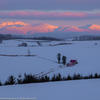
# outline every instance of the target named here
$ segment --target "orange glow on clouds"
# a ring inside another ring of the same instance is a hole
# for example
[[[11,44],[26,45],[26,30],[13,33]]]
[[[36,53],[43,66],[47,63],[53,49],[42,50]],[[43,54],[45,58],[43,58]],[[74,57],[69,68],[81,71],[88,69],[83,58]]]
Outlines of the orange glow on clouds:
[[[8,17],[12,19],[13,18],[19,18],[24,19],[22,18],[31,19],[29,18],[34,19],[45,19],[43,20],[47,19],[49,20],[56,19],[62,19],[60,20],[68,19],[66,20],[71,19],[71,20],[75,19],[73,20],[77,19],[75,20],[84,19],[88,19],[95,18],[93,19],[98,18],[100,18],[100,13],[92,14],[81,12],[30,12],[20,11],[16,11],[14,12],[3,12],[5,13],[1,12],[0,15],[0,17],[3,18],[8,18]]]
[[[63,13],[56,13],[56,18],[57,16],[62,17],[85,17],[86,15],[86,13],[74,13],[70,12],[67,12]]]
[[[16,15],[23,16],[34,16],[32,17],[38,16],[38,18],[40,14],[41,17],[46,17],[44,16],[48,17],[50,16],[51,17],[84,17],[88,14],[86,13],[79,13],[65,12],[61,13],[55,12],[49,12],[51,13],[43,12],[27,12],[21,11],[19,12],[12,12],[11,11],[10,16],[18,16]]]

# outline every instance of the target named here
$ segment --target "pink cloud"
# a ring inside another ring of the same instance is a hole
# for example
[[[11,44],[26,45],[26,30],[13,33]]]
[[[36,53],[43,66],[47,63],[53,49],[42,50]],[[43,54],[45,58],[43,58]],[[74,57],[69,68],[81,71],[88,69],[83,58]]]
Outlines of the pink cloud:
[[[91,19],[95,19],[99,18],[100,20],[100,13],[95,14],[83,13],[79,13],[75,12],[77,13],[73,12],[28,12],[22,11],[18,11],[16,12],[10,12],[4,13],[0,13],[0,18],[5,18],[16,19],[20,19],[18,18],[23,19],[33,19],[42,20],[40,19],[47,20],[45,19],[52,20],[58,20],[56,19],[63,20],[76,20]]]

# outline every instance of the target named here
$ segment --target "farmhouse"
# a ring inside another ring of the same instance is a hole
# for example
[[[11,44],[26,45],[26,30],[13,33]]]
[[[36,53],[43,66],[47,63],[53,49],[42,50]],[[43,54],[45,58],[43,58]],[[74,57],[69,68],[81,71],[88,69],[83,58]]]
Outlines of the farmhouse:
[[[68,63],[65,65],[69,67],[74,65],[79,63],[76,61],[78,60],[70,60],[70,63]]]
[[[74,64],[74,65],[79,63],[76,61],[78,60],[70,60],[70,63]]]
[[[23,44],[19,44],[18,46],[22,46],[27,47],[27,43],[21,43]]]

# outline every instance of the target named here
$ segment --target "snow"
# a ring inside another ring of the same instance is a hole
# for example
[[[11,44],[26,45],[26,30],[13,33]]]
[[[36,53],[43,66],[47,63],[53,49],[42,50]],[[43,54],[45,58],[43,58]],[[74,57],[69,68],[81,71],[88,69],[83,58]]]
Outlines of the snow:
[[[68,74],[72,75],[75,73],[83,75],[95,74],[96,73],[100,74],[100,60],[99,62],[100,56],[100,52],[99,54],[100,48],[100,41],[58,41],[46,42],[42,42],[43,46],[42,47],[35,43],[37,42],[26,42],[32,40],[6,40],[1,44],[0,45],[0,54],[15,55],[27,55],[28,53],[28,49],[30,50],[30,54],[33,55],[37,55],[33,57],[8,57],[0,56],[0,68],[1,66],[0,74],[0,78],[1,82],[3,82],[9,77],[7,76],[14,75],[16,78],[19,74],[24,75],[24,73],[31,74],[38,74],[45,71],[45,73],[48,73],[47,75],[51,77],[55,74],[61,73],[62,76],[67,76]],[[72,67],[64,67],[62,64],[57,64],[57,54],[61,52],[61,56],[65,55],[67,58],[67,63],[71,61],[69,60],[77,60],[78,62],[78,64]],[[29,45],[38,45],[35,47],[18,47],[18,44],[23,43],[20,41],[27,41],[25,42]],[[47,46],[50,44],[57,44],[60,43],[74,43],[70,45],[69,45]],[[61,65],[65,68],[59,68],[57,67]],[[51,71],[53,72],[49,73],[47,72]],[[93,45],[96,43],[97,43],[97,45]]]
[[[0,56],[0,79],[3,84],[7,79],[9,75],[14,75],[17,79],[19,74],[24,75],[24,73],[29,74],[35,74],[41,75],[46,74],[51,77],[55,74],[61,73],[61,75],[66,77],[69,73],[72,76],[74,73],[83,75],[83,76],[96,73],[100,74],[100,41],[72,41],[68,40],[64,41],[55,41],[41,42],[43,46],[38,46],[38,45],[35,41],[37,40],[4,40],[2,44],[0,44],[0,54],[13,55],[28,55],[28,50],[30,50],[30,54],[33,55],[37,55],[33,57],[27,57],[21,56],[23,57],[17,56],[19,57]],[[22,97],[26,98],[28,97],[33,98],[37,97],[37,100],[99,100],[100,96],[99,94],[100,90],[100,79],[90,79],[92,80],[87,80],[67,81],[40,83],[38,83],[22,85],[0,86],[0,98],[6,97],[9,98],[18,97]],[[57,64],[57,54],[60,53],[62,57],[63,55],[67,57],[67,64],[71,60],[77,60],[78,62],[79,63],[74,66],[70,67],[66,67],[61,64]],[[20,43],[25,42],[28,44],[28,47],[18,47],[18,44],[22,44]],[[58,44],[61,43],[72,43],[71,45],[67,45],[49,46],[50,45]],[[31,45],[36,45],[36,47],[31,47]],[[62,65],[62,67],[58,66]],[[94,44],[97,43],[97,45]]]
[[[100,79],[93,79],[89,80],[85,80],[69,81],[65,81],[55,82],[39,83],[29,84],[19,85],[3,86],[0,87],[0,91],[3,91],[1,92],[0,93],[0,97],[2,98],[6,97],[4,98],[19,98],[17,97],[22,98],[36,98],[36,100],[99,100],[100,98]]]

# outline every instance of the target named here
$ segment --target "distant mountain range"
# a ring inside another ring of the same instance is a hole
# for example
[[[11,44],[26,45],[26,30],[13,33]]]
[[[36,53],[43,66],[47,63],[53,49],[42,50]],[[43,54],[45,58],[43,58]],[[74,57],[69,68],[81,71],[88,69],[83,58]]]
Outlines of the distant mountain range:
[[[21,35],[36,36],[47,36],[62,37],[60,36],[64,37],[71,36],[86,35],[100,35],[100,25],[94,25],[96,24],[88,25],[84,25],[80,27],[76,26],[62,26],[62,27],[51,25],[45,23],[35,24],[27,24],[19,21],[17,22],[4,22],[0,23],[0,34],[8,34]]]

